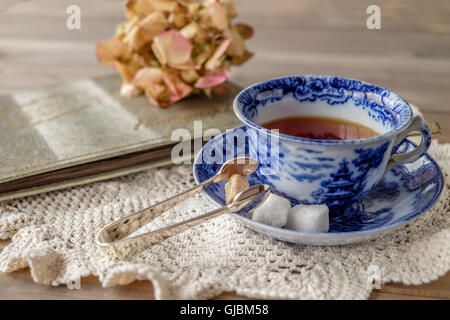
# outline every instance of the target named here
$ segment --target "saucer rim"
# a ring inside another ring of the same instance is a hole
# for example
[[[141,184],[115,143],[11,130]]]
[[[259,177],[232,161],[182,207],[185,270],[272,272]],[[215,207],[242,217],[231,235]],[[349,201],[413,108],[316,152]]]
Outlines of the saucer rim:
[[[383,227],[379,227],[368,230],[344,232],[330,232],[324,233],[304,232],[296,230],[275,227],[246,218],[236,213],[230,213],[229,215],[236,219],[241,220],[243,224],[254,224],[270,232],[282,232],[292,236],[305,236],[319,240],[323,240],[325,238],[345,238],[353,235],[354,237],[375,235],[395,229],[400,227],[417,219],[430,209],[437,201],[442,193],[444,185],[444,176],[442,170],[435,159],[427,152],[421,157],[427,157],[438,170],[438,181],[439,183],[438,190],[425,207],[409,220]],[[221,132],[205,144],[199,151],[195,157],[193,163],[193,174],[196,185],[201,183],[198,176],[198,170],[195,169],[197,164],[199,164],[199,159],[203,151],[206,146],[225,134],[225,132]],[[210,201],[219,206],[223,206],[225,204],[220,203],[211,197],[206,189],[202,191]],[[226,130],[233,130],[245,127],[245,125],[241,125]],[[418,146],[408,139],[404,140],[416,147]],[[260,231],[255,230],[253,231],[261,233]]]

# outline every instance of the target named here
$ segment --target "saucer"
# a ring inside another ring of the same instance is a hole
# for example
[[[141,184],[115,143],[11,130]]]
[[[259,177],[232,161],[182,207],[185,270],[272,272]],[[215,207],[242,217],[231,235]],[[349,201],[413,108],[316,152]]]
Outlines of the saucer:
[[[330,207],[330,221],[328,233],[310,233],[274,227],[254,221],[248,218],[245,208],[238,212],[229,215],[245,226],[264,235],[280,240],[294,243],[310,245],[339,245],[355,243],[370,240],[412,221],[419,217],[435,204],[438,199],[444,184],[444,179],[441,169],[433,158],[426,154],[416,161],[392,168],[376,186],[376,187],[359,201],[343,206]],[[244,146],[238,146],[236,139],[232,138],[225,139],[225,132],[211,139],[201,150],[194,159],[193,172],[196,182],[200,183],[214,175],[225,161],[234,157],[248,155],[247,138]],[[225,180],[211,186],[204,191],[210,200],[220,206],[225,205]],[[397,149],[398,153],[406,152],[416,147],[411,141],[405,140]],[[262,183],[254,172],[248,177],[250,185],[256,185]],[[223,161],[202,161],[217,158],[216,151],[223,151]],[[245,125],[227,131],[245,130]],[[291,205],[297,205],[296,201],[291,199]],[[236,154],[236,150],[242,151]]]

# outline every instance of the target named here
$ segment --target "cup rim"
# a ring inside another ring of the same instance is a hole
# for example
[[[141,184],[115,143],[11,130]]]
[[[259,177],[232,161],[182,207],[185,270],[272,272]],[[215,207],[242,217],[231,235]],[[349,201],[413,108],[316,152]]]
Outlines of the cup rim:
[[[258,82],[240,91],[233,100],[233,110],[236,116],[247,126],[270,135],[275,135],[280,138],[296,142],[301,142],[310,145],[345,145],[368,144],[380,140],[384,140],[398,134],[409,126],[412,120],[412,110],[409,104],[403,98],[392,91],[371,83],[356,79],[330,75],[291,75],[287,76],[278,77]],[[359,139],[337,140],[312,139],[294,136],[281,133],[276,134],[271,130],[265,128],[248,119],[241,111],[242,105],[239,101],[239,98],[246,92],[264,84],[267,83],[279,80],[294,78],[299,78],[301,77],[309,78],[316,77],[336,78],[344,80],[357,81],[362,84],[376,87],[384,91],[389,93],[389,96],[395,99],[402,107],[406,107],[407,111],[406,118],[401,121],[397,120],[399,124],[397,127],[393,128],[382,134],[372,137]]]

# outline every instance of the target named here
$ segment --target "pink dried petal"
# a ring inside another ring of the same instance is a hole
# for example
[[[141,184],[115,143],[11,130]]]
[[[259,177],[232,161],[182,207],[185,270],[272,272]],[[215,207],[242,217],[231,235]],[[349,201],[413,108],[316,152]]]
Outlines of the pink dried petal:
[[[139,17],[136,15],[134,15],[125,23],[124,30],[125,33],[129,33],[138,23],[139,21]]]
[[[146,92],[146,95],[150,103],[156,106],[161,107],[166,107],[167,105],[168,104],[163,104],[161,103],[156,99],[150,95]]]
[[[153,51],[161,64],[163,65],[167,64],[178,65],[182,64],[188,61],[191,55],[192,47],[188,39],[185,38],[179,31],[175,30],[169,30],[158,35],[154,37],[154,42],[152,46]]]
[[[160,106],[157,100],[150,96],[147,96],[148,99],[150,103],[156,106]]]
[[[138,14],[147,15],[151,13],[155,10],[148,0],[128,0],[125,5],[127,17],[129,17],[135,14]]]
[[[188,0],[178,0],[178,3],[182,6],[186,8],[187,8],[188,14],[188,16],[193,16],[191,15],[197,14],[200,7],[200,3],[196,1]]]
[[[181,34],[188,39],[190,39],[194,37],[198,31],[200,27],[199,26],[195,21],[192,21],[192,22],[182,28],[180,31]]]
[[[160,96],[166,89],[165,85],[162,82],[162,70],[159,68],[153,68],[147,67],[149,68],[144,68],[138,71],[134,79],[133,83],[140,88],[144,89],[149,102],[160,107],[164,106],[157,100]]]
[[[160,97],[161,93],[162,95],[166,89],[166,87],[162,84],[155,83],[147,88],[147,90],[145,90],[147,96],[150,97],[151,97],[156,100]]]
[[[178,84],[181,82],[182,84],[182,81],[175,76],[167,72],[163,72],[163,73],[162,77],[163,81],[172,94],[176,95],[179,94],[178,88]]]
[[[169,64],[168,65],[169,67],[174,69],[181,70],[191,70],[198,69],[198,67],[194,62],[192,58],[191,58],[185,63],[177,65]]]
[[[124,38],[123,41],[129,45],[130,47],[131,48],[135,50],[139,49],[143,44],[141,40],[140,42],[139,35],[139,30],[138,26],[134,26],[128,33]]]
[[[210,59],[206,62],[205,67],[208,70],[213,70],[219,67],[221,64],[220,58],[225,52],[229,46],[231,42],[231,40],[229,39],[225,39],[216,49],[214,53]]]
[[[141,94],[142,94],[143,90],[140,88],[131,83],[122,83],[120,90],[121,97],[122,96],[127,97],[129,98],[137,96]]]
[[[120,40],[117,38],[113,38],[98,42],[96,46],[96,54],[97,58],[102,64],[110,66],[114,66],[114,62],[119,59],[121,55],[125,53],[127,49],[126,45]]]
[[[221,43],[216,49],[213,55],[213,57],[216,56],[220,57],[220,56],[224,54],[224,53],[227,49],[231,42],[231,40],[230,39],[226,39],[221,42]]]
[[[162,76],[162,78],[164,82],[170,91],[174,94],[178,93],[174,82],[174,77],[166,72],[164,72]]]
[[[151,0],[150,2],[153,8],[154,8],[158,11],[162,11],[171,12],[175,10],[177,6],[177,1],[173,0]]]
[[[228,47],[227,52],[228,54],[234,57],[239,57],[244,55],[246,50],[245,45],[245,43],[241,35],[238,31],[238,30],[234,28],[229,28],[225,33],[225,37],[232,41],[231,42],[230,46]]]
[[[183,83],[178,87],[179,92],[180,93],[173,95],[169,97],[169,104],[175,103],[176,102],[182,99],[190,94],[193,88]]]
[[[146,67],[148,68],[143,68],[138,71],[133,80],[134,84],[145,89],[150,86],[156,83],[161,82],[163,78],[162,76],[163,74],[161,69],[160,68],[156,68]]]
[[[165,17],[163,13],[162,13],[158,11],[149,15],[145,18],[139,22],[139,26],[143,32],[147,33],[149,37],[153,38],[155,36],[162,33],[165,29],[167,25],[167,22]]]
[[[199,78],[199,74],[194,70],[190,69],[192,70],[185,70],[181,71],[180,75],[183,81],[188,82],[186,83],[191,83],[195,81]]]
[[[226,81],[226,80],[229,76],[229,74],[228,70],[224,69],[218,69],[200,78],[196,81],[195,86],[197,88],[203,89],[212,87],[220,84]]]
[[[216,28],[220,30],[223,30],[228,27],[228,21],[227,12],[225,8],[218,2],[213,2],[208,8],[207,13],[208,11],[209,22],[211,26]]]
[[[201,68],[201,66],[209,57],[209,53],[208,51],[204,51],[199,54],[196,58],[195,56],[195,62],[197,66],[197,68]]]
[[[236,9],[235,9],[233,4],[233,0],[221,0],[222,5],[223,5],[227,12],[228,17],[230,20],[236,17],[237,17],[237,13]]]
[[[171,104],[187,96],[191,93],[192,89],[192,87],[186,84],[177,77],[166,72],[164,72],[163,75],[163,80],[166,85],[171,92],[172,93],[168,100],[169,104]]]

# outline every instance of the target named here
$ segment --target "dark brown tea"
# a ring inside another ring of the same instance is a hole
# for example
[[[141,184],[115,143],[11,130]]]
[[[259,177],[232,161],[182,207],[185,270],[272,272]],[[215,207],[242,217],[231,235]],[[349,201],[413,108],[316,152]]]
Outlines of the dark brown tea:
[[[342,119],[314,116],[293,116],[273,120],[261,125],[267,129],[278,129],[280,133],[304,138],[326,140],[346,140],[367,138],[379,135],[380,134],[370,128],[358,123],[351,121]]]

